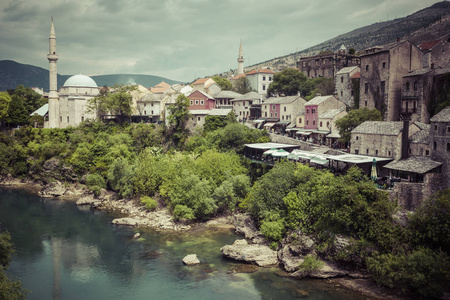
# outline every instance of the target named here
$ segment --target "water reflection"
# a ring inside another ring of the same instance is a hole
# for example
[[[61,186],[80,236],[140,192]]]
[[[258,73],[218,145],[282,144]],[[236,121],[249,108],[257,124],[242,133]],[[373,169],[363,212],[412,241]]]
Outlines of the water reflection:
[[[282,277],[276,274],[277,269],[264,269],[249,265],[240,264],[223,258],[220,252],[220,246],[233,243],[239,237],[229,230],[216,231],[201,229],[194,231],[179,233],[157,232],[151,229],[140,229],[141,237],[137,241],[132,238],[135,233],[133,229],[112,226],[110,222],[114,216],[101,212],[95,212],[77,207],[74,203],[56,200],[44,200],[20,190],[0,189],[0,222],[10,231],[18,253],[13,259],[11,270],[24,284],[26,288],[32,291],[28,299],[204,299],[296,299],[300,297],[311,299],[358,299],[358,295],[338,292],[320,281],[300,281]],[[199,257],[201,264],[193,267],[183,266],[182,257],[194,253]]]

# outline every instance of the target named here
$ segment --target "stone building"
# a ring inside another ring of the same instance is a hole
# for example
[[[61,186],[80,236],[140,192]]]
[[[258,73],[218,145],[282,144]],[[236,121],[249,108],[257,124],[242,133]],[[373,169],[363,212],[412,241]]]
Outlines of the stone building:
[[[215,108],[215,101],[214,97],[202,91],[198,90],[194,90],[188,97],[190,100],[190,104],[189,109],[192,116],[187,125],[189,128],[193,128],[197,126],[203,127],[205,120],[206,116],[208,115],[209,111]]]
[[[304,129],[309,129],[318,130],[319,122],[319,115],[323,114],[328,111],[333,109],[346,110],[346,104],[335,97],[331,95],[325,96],[319,96],[321,95],[315,97],[309,101],[304,105],[305,113],[304,121],[300,120],[299,124],[304,124]]]
[[[215,95],[221,92],[221,88],[220,87],[213,79],[209,78],[204,78],[196,80],[192,85],[193,91],[197,91],[195,90],[201,91],[214,96]]]
[[[252,118],[251,111],[252,105],[262,102],[260,101],[262,96],[258,94],[255,92],[250,92],[235,98],[231,100],[233,110],[235,113],[239,121],[248,120],[252,120],[255,118]],[[260,106],[259,116],[255,117],[258,118],[261,116],[261,108]]]
[[[430,134],[431,158],[436,161],[443,163],[441,174],[442,174],[442,182],[441,188],[450,188],[450,106],[448,106],[430,119],[431,123]]]
[[[359,66],[360,60],[356,55],[350,55],[346,49],[341,49],[336,53],[330,52],[308,57],[302,57],[297,63],[297,67],[303,74],[309,78],[317,78],[319,77],[334,78],[337,71],[347,67],[355,66]]]
[[[266,94],[270,83],[272,83],[275,72],[267,69],[257,69],[259,70],[254,70],[247,73],[245,75],[253,91],[255,91],[259,94]]]
[[[233,100],[242,96],[243,95],[232,91],[221,91],[221,92],[214,96],[215,100],[215,107],[218,108],[232,108],[233,104],[232,101]]]
[[[335,80],[335,86],[336,96],[339,100],[343,102],[349,107],[354,107],[354,96],[353,81],[352,77],[360,72],[360,68],[357,66],[347,67],[343,68],[336,73]]]
[[[382,47],[376,47],[366,50],[364,54],[360,56],[361,60],[360,93],[360,107],[376,108],[384,114],[384,119],[388,121],[396,121],[400,119],[401,103],[402,77],[412,71],[422,68],[422,64],[423,52],[410,42],[406,40],[385,45]]]

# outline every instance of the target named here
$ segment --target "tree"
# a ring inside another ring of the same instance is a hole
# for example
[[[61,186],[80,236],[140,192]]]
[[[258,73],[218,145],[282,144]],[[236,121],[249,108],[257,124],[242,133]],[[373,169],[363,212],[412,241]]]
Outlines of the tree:
[[[233,123],[237,123],[236,117],[233,111],[229,111],[231,112],[226,115],[228,116],[212,116],[208,115],[205,119],[205,123],[203,127],[204,128],[204,132],[208,132],[218,130],[216,129],[222,128],[229,124]]]
[[[17,96],[21,98],[28,115],[29,115],[39,108],[47,102],[47,100],[42,97],[43,96],[39,94],[34,91],[30,88],[22,85],[17,85],[17,86],[12,95],[13,96]]]
[[[362,109],[356,109],[351,111],[345,116],[336,121],[336,126],[338,129],[341,136],[340,141],[346,143],[350,142],[351,135],[351,131],[355,128],[361,124],[366,121],[381,121],[382,117],[380,111],[376,109],[368,109],[366,106]]]
[[[131,103],[132,105],[132,97],[131,92],[137,89],[137,87],[133,85],[116,85],[113,89],[109,90],[104,86],[100,91],[100,96],[90,99],[88,105],[88,110],[92,112],[96,112],[97,116],[101,117],[108,114],[114,115],[118,117],[122,121],[129,118],[132,113]]]
[[[0,92],[0,122],[4,120],[8,117],[9,106],[12,99],[11,99],[10,95],[6,92]]]
[[[177,145],[182,142],[187,138],[187,133],[186,124],[188,119],[191,115],[188,108],[190,104],[190,99],[181,93],[176,99],[175,103],[168,106],[169,115],[168,117],[169,121],[169,125],[172,131],[175,144]]]
[[[250,83],[247,77],[244,76],[234,80],[233,88],[232,89],[233,91],[241,94],[245,94],[251,92],[252,90]]]
[[[11,101],[9,105],[8,112],[8,117],[6,118],[6,122],[12,125],[23,125],[28,123],[29,116],[28,112],[25,107],[23,100],[20,96],[12,94]]]
[[[219,85],[222,90],[231,90],[232,86],[231,82],[226,78],[225,78],[218,76],[213,76],[212,79]]]
[[[269,86],[267,93],[268,95],[281,94],[288,96],[296,95],[299,91],[302,96],[306,96],[309,92],[308,90],[311,88],[308,84],[308,79],[303,73],[296,69],[288,68],[279,73],[274,74],[273,82]]]

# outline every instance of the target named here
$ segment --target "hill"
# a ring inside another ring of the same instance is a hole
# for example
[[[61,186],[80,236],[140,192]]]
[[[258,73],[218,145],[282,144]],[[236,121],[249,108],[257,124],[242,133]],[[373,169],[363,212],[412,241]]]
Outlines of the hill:
[[[397,38],[408,39],[416,45],[424,41],[434,40],[449,36],[450,30],[450,1],[442,1],[405,17],[361,27],[304,50],[256,64],[246,67],[245,71],[267,67],[275,71],[288,67],[295,67],[297,62],[302,57],[316,55],[323,51],[329,50],[336,51],[342,44],[349,48],[354,48],[357,52],[375,46],[395,42]]]
[[[9,60],[2,60],[0,63],[0,91],[5,91],[8,89],[14,89],[19,84],[29,87],[38,87],[48,91],[49,85],[49,74],[48,70],[36,66],[21,64],[17,62]],[[139,84],[147,87],[151,87],[163,81],[169,84],[175,84],[180,82],[162,77],[150,75],[126,74],[115,74],[111,75],[104,75],[90,76],[94,79],[98,86],[114,86],[114,84]],[[58,89],[62,86],[67,79],[73,75],[62,75],[58,74],[57,77],[58,85]]]

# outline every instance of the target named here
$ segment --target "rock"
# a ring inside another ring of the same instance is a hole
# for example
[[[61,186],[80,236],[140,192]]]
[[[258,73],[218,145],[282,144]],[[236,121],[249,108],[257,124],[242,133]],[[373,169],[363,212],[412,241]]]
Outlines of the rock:
[[[40,196],[45,197],[59,197],[65,194],[66,190],[66,189],[60,181],[55,181],[51,183],[50,183],[43,188],[39,193]]]
[[[285,245],[282,249],[278,251],[278,256],[279,260],[286,271],[291,272],[293,272],[297,270],[299,265],[303,263],[305,261],[304,260],[303,256],[299,256],[299,255],[292,252],[290,248],[292,247],[289,245]]]
[[[323,279],[336,277],[340,277],[348,275],[348,272],[340,269],[330,263],[324,262],[324,264],[320,269],[312,271],[299,270],[291,274],[291,277],[294,277],[299,279],[302,278],[306,277]]]
[[[77,205],[89,205],[93,204],[95,201],[99,201],[95,199],[93,195],[85,195],[87,196],[80,197],[76,202]]]
[[[306,255],[314,252],[316,246],[314,240],[308,236],[303,233],[303,232],[299,230],[297,231],[291,232],[287,237],[283,239],[282,244],[283,245],[289,245],[289,248],[292,253],[292,254],[305,256]]]
[[[136,233],[135,235],[134,233],[133,239],[137,239],[140,238],[141,234],[140,233]]]
[[[405,209],[398,209],[392,216],[393,219],[395,223],[399,224],[400,226],[405,227],[407,226],[409,221],[408,215],[410,212]]]
[[[200,264],[200,263],[199,259],[198,259],[196,254],[192,254],[185,256],[183,259],[183,263],[189,266]]]
[[[345,237],[341,235],[336,235],[334,241],[334,247],[337,252],[338,252],[345,249],[346,247],[350,245],[351,241],[350,238]]]
[[[120,218],[112,220],[112,222],[111,223],[115,225],[135,226],[136,226],[140,224],[140,221],[136,219],[127,217],[125,218]]]
[[[234,217],[233,222],[236,229],[236,233],[241,234],[247,239],[251,240],[255,244],[262,244],[266,243],[266,241],[261,233],[257,228],[255,223],[252,218],[249,214],[235,214]]]
[[[277,253],[265,245],[253,244],[248,244],[246,240],[237,240],[231,245],[226,245],[221,248],[221,251],[223,255],[229,258],[234,259],[239,261],[243,261],[256,264],[264,267],[269,266],[273,266],[278,264],[278,260]]]

